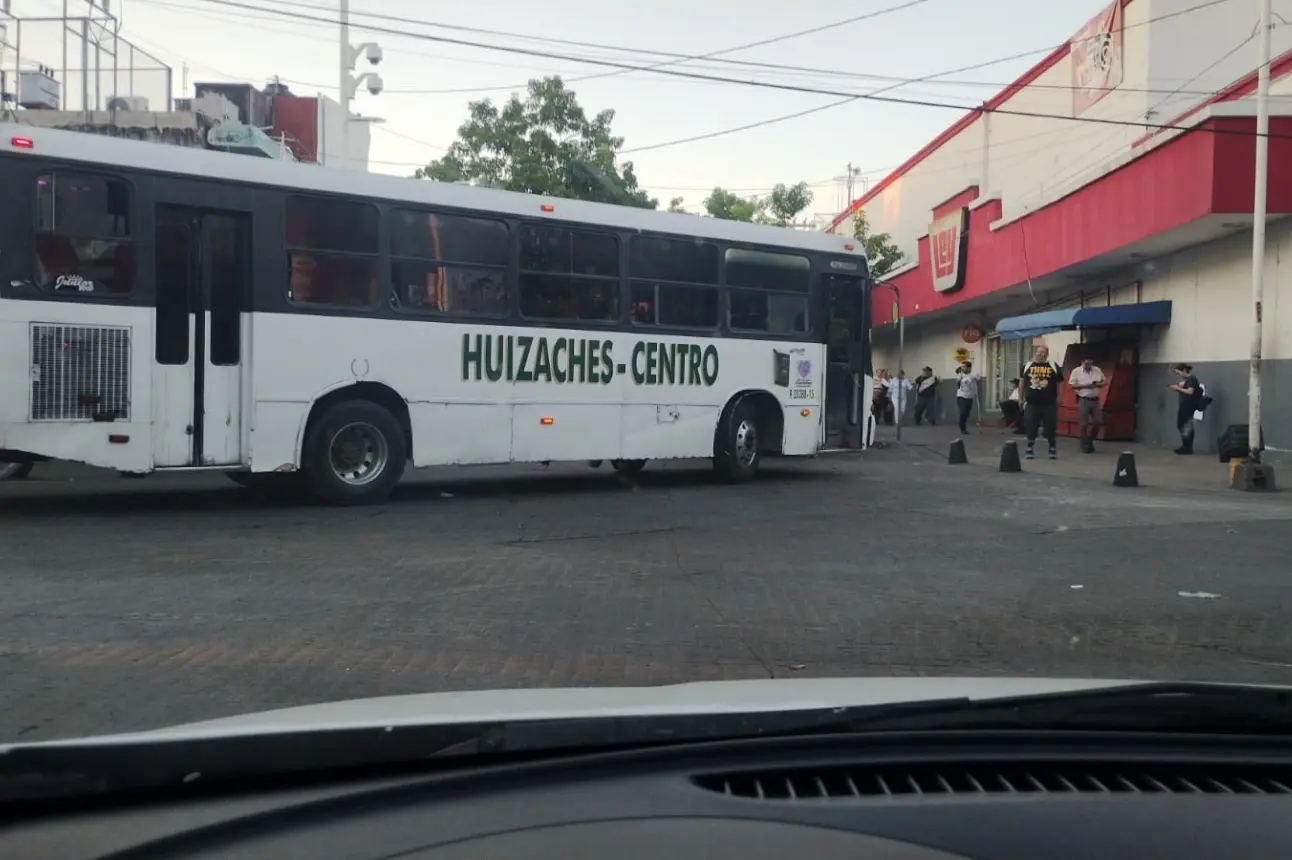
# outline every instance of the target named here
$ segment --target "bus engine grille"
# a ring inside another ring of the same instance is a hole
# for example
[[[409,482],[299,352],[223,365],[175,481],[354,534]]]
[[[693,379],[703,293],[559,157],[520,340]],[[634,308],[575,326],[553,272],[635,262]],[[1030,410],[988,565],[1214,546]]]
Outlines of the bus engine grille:
[[[49,324],[36,323],[31,326],[31,421],[105,421],[128,420],[130,416],[130,329],[125,327]]]

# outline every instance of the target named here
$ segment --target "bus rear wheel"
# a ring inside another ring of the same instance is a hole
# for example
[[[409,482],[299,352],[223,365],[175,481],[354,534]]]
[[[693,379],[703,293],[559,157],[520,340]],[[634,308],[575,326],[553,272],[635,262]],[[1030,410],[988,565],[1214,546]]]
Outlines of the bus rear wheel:
[[[614,471],[622,475],[629,476],[634,476],[640,473],[646,466],[648,460],[642,459],[636,459],[630,460],[616,459],[610,461]]]
[[[721,479],[732,483],[748,481],[755,476],[761,461],[759,420],[756,407],[746,400],[738,402],[731,411],[724,425],[720,427],[715,441],[714,466]]]
[[[312,425],[305,441],[302,460],[310,489],[319,497],[330,504],[346,506],[381,504],[387,500],[401,477],[407,460],[407,449],[403,432],[397,420],[382,406],[367,400],[350,400],[331,405]]]

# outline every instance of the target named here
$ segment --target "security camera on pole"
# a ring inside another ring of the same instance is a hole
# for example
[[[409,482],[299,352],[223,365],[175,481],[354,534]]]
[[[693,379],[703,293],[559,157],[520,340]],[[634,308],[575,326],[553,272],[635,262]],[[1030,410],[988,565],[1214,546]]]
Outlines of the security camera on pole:
[[[369,63],[374,66],[379,65],[383,58],[382,48],[376,42],[367,42],[352,46],[349,40],[349,0],[340,0],[339,16],[340,28],[340,64],[339,95],[344,116],[340,137],[340,163],[343,168],[348,167],[349,151],[349,132],[351,121],[350,104],[355,98],[361,84],[373,95],[379,95],[384,89],[384,81],[375,71],[356,76],[352,75],[361,54],[365,54]]]

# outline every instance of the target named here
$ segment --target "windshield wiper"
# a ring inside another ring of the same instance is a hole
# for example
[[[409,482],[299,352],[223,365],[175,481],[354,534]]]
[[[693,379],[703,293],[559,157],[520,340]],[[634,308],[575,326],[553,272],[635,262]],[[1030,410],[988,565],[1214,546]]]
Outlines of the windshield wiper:
[[[286,732],[169,738],[127,737],[117,740],[0,747],[0,800],[58,797],[186,785],[207,786],[224,781],[413,765],[444,759],[491,760],[498,756],[552,755],[722,741],[872,732],[1006,729],[1287,734],[1292,727],[1292,694],[1281,689],[1233,685],[1150,683],[1068,692],[985,699],[957,698],[862,706],[773,711],[589,717],[467,723],[308,729]]]

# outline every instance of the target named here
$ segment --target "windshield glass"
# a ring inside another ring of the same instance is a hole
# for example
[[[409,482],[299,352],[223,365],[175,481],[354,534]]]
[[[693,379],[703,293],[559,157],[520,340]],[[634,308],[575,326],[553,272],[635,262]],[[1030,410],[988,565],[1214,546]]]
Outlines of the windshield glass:
[[[338,10],[257,2],[260,12],[197,10],[208,38],[179,43],[189,13],[146,3],[119,21],[120,69],[69,69],[58,58],[83,56],[79,24],[0,29],[0,68],[21,70],[0,145],[0,744],[82,738],[373,697],[487,691],[497,696],[376,703],[354,718],[507,720],[744,707],[761,712],[1062,691],[1066,679],[1281,684],[1292,678],[1286,591],[1292,503],[1275,480],[1292,440],[1285,346],[1292,305],[1276,303],[1292,221],[1212,208],[1222,189],[1252,187],[1254,119],[1226,116],[1232,147],[1215,163],[1144,126],[1150,45],[1196,84],[1153,102],[1152,123],[1189,115],[1190,136],[1215,133],[1198,104],[1253,70],[1248,58],[1205,70],[1184,31],[1216,40],[1215,19],[1178,14],[1165,31],[1079,2],[1019,10],[1017,28],[945,6],[964,58],[928,46],[928,10],[831,5],[805,24],[796,11],[729,2],[633,11],[632,43],[667,51],[646,59],[625,45],[623,8],[455,9],[452,26],[492,29],[505,53],[529,38],[550,69],[522,71],[478,47],[439,57],[419,3],[354,14],[345,102],[297,81],[333,81]],[[1018,52],[1097,40],[1019,81],[922,78]],[[1251,252],[1266,264],[1258,373],[1252,378]],[[883,66],[894,97],[808,116],[830,100],[862,98]],[[1184,201],[1162,197],[1183,175],[1216,186]],[[688,695],[652,699],[660,685],[736,681]],[[300,725],[328,723],[324,709],[294,714]],[[936,139],[967,105],[987,105]],[[814,689],[782,680],[857,681]],[[1208,720],[1232,704],[1208,699]]]

